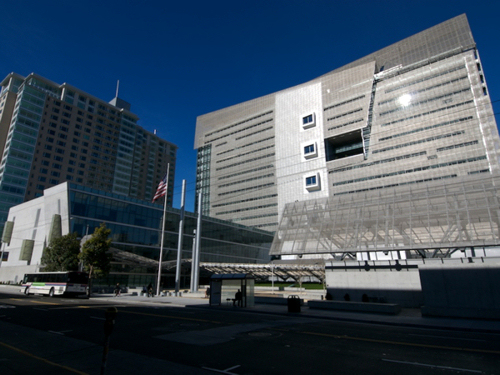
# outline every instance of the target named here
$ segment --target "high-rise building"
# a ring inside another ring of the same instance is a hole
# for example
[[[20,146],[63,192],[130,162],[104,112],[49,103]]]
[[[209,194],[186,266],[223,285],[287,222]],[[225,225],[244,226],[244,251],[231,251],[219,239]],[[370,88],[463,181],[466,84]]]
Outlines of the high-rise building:
[[[117,97],[108,103],[66,83],[58,84],[33,73],[25,77],[12,72],[1,82],[0,105],[0,149],[2,153],[0,168],[0,225],[5,221],[10,207],[43,195],[43,190],[66,181],[104,191],[139,199],[149,200],[153,197],[159,182],[164,176],[170,163],[169,185],[167,195],[167,205],[172,207],[177,146],[147,131],[137,124],[139,117],[130,111],[130,104]]]
[[[344,214],[348,217],[348,201],[356,195],[358,216],[349,212],[352,221],[343,223],[342,228],[352,234],[351,238],[363,235],[361,228],[355,225],[363,208],[359,196],[376,192],[382,194],[400,187],[419,189],[432,182],[452,184],[470,176],[487,177],[500,171],[499,157],[500,141],[481,61],[466,16],[460,15],[326,74],[309,82],[197,117],[195,147],[198,151],[197,190],[203,192],[202,212],[206,215],[272,231],[277,230],[287,204],[295,204],[287,211],[302,210],[303,226],[311,226],[313,220],[303,210],[311,212],[319,208],[313,202],[318,199],[337,199],[346,206]],[[304,243],[312,234],[307,229],[294,227],[292,219],[279,225],[302,237],[295,242],[296,253],[318,250],[306,250]],[[329,245],[319,252],[332,252],[343,247],[330,238]],[[324,234],[332,230],[332,226],[322,229]],[[377,202],[373,194],[369,202]],[[309,202],[306,209],[300,202]],[[413,232],[410,220],[408,233]],[[401,234],[402,242],[409,236]]]

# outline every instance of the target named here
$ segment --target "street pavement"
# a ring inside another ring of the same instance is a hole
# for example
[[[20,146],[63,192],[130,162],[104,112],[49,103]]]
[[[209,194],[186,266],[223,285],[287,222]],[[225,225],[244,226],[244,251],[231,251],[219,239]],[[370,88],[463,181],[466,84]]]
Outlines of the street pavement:
[[[210,306],[204,291],[195,293],[183,292],[178,297],[173,294],[165,296],[146,297],[137,292],[125,293],[117,297],[112,294],[92,294],[92,299],[104,300],[115,303],[129,304],[167,305],[171,307],[191,307],[213,309],[222,309],[226,311],[232,311],[290,316],[296,316],[356,322],[364,322],[374,324],[381,324],[413,327],[464,330],[483,332],[500,333],[500,320],[488,320],[421,316],[420,309],[404,308],[399,314],[394,315],[315,309],[310,308],[305,305],[301,307],[301,311],[297,313],[290,313],[286,304],[255,303],[255,306],[243,308],[224,303],[220,306]],[[10,285],[0,285],[0,291],[4,290],[14,293],[19,292],[19,287]],[[314,298],[320,299],[320,294],[312,295],[307,293],[298,296],[303,299]],[[283,293],[276,294],[268,291],[258,293],[262,296],[266,295],[270,297],[277,295],[281,296]],[[286,298],[286,291],[284,297]]]
[[[180,296],[148,297],[126,292],[117,298],[112,294],[96,294],[92,296],[93,300],[105,302],[110,305],[118,305],[185,307],[200,309],[221,310],[228,312],[255,314],[271,314],[291,318],[290,321],[300,318],[329,319],[333,320],[405,327],[459,330],[500,334],[500,320],[496,321],[427,317],[422,317],[419,309],[403,309],[399,315],[390,315],[314,309],[302,306],[300,312],[290,313],[286,304],[279,305],[259,303],[252,307],[242,308],[226,304],[219,306],[209,306],[209,302],[203,293],[184,293]],[[101,369],[99,360],[102,354],[102,347],[82,340],[30,328],[10,323],[6,320],[0,319],[0,371],[1,375],[32,373],[45,374],[60,373],[97,374]],[[124,351],[120,350],[111,350],[109,355],[105,374],[163,373],[167,368],[169,374],[208,374],[214,371]],[[19,293],[19,287],[0,285],[0,292],[11,293]],[[75,349],[68,354],[67,348]],[[312,297],[303,294],[301,298]],[[269,297],[274,293],[266,292]],[[2,307],[9,308],[8,304]]]
[[[483,332],[500,333],[500,319],[495,321],[489,320],[436,317],[423,317],[419,309],[404,308],[398,315],[392,315],[316,309],[312,309],[304,305],[299,313],[289,313],[287,304],[280,304],[256,303],[255,306],[243,308],[224,303],[220,306],[210,306],[207,298],[200,292],[192,294],[188,292],[178,296],[162,296],[148,297],[126,293],[116,298],[113,294],[94,294],[92,298],[100,299],[122,303],[159,305],[164,304],[171,306],[217,309],[242,312],[306,317],[356,322],[364,322],[374,324],[429,328],[434,328]],[[266,296],[274,296],[269,292],[265,292]],[[308,295],[302,296],[298,296],[307,300]]]

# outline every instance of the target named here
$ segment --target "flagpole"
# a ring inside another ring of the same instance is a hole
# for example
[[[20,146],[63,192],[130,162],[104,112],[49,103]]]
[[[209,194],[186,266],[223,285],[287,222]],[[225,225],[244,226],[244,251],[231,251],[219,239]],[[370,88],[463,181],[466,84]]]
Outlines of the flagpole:
[[[165,223],[166,217],[166,211],[168,196],[169,169],[170,163],[168,163],[167,166],[166,185],[166,189],[164,197],[164,201],[163,218],[161,224],[161,238],[160,251],[158,271],[158,278],[157,282],[156,295],[159,296],[160,294],[160,286],[162,267],[163,250],[164,244]]]
[[[175,279],[175,295],[177,296],[179,292],[180,287],[181,269],[182,247],[183,245],[184,213],[186,182],[186,180],[182,180],[181,209],[179,224],[178,246],[177,253],[177,263]]]

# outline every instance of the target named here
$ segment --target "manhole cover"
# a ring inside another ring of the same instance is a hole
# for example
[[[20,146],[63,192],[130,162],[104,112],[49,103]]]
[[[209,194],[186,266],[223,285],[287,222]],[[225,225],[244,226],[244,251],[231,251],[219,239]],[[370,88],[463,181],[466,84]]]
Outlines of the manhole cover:
[[[271,333],[267,332],[251,332],[250,331],[249,336],[260,337],[267,337],[272,335]]]

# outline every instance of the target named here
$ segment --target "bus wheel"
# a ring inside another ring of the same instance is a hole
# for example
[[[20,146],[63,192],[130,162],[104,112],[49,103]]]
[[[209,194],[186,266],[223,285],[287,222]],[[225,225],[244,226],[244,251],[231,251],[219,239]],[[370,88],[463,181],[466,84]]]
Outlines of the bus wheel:
[[[26,287],[24,293],[25,295],[29,296],[29,287]]]
[[[51,288],[49,292],[49,297],[54,297],[54,288]]]

